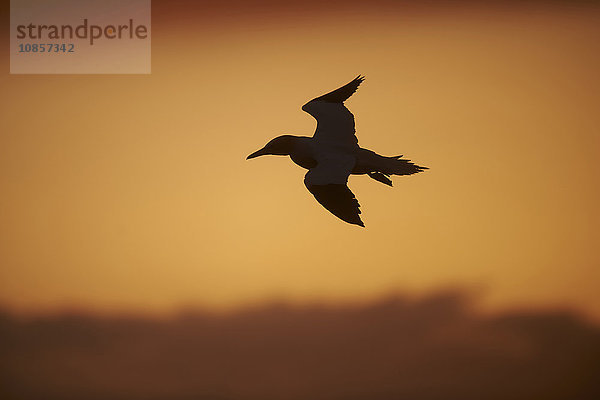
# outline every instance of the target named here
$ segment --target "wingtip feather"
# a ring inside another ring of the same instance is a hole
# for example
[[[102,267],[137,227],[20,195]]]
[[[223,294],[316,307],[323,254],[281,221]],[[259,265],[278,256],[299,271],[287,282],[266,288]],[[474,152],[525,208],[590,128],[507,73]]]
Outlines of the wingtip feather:
[[[365,77],[361,75],[359,75],[351,81],[345,85],[323,95],[310,100],[307,104],[317,101],[320,101],[334,103],[342,103],[355,93],[359,86],[364,81]]]

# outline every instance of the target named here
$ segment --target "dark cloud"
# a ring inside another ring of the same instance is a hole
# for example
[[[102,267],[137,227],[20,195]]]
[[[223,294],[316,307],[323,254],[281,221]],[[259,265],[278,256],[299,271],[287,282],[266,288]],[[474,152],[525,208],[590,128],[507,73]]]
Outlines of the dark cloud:
[[[154,40],[171,31],[202,32],[218,27],[228,29],[233,29],[242,22],[246,27],[260,28],[266,24],[275,24],[284,27],[291,23],[308,28],[318,19],[325,18],[331,21],[332,26],[350,15],[358,16],[371,14],[375,12],[385,15],[396,12],[399,16],[420,17],[426,18],[432,15],[446,15],[450,18],[455,18],[457,13],[468,12],[460,18],[468,18],[471,12],[479,10],[496,10],[527,13],[552,9],[566,13],[575,10],[597,11],[600,7],[600,0],[430,0],[426,1],[404,0],[371,0],[367,2],[360,0],[314,0],[292,1],[270,0],[152,0],[152,36]],[[8,48],[10,5],[10,1],[0,1],[0,37],[4,43],[4,47]]]
[[[314,0],[292,1],[268,0],[221,0],[217,1],[207,0],[153,0],[153,24],[171,23],[182,26],[192,24],[195,30],[200,30],[204,27],[229,21],[251,20],[259,24],[266,22],[282,22],[298,19],[310,21],[328,15],[333,25],[349,13],[360,15],[377,11],[384,14],[395,12],[405,15],[417,14],[426,16],[432,13],[444,13],[452,15],[458,10],[479,10],[483,9],[520,11],[545,10],[551,8],[558,8],[564,11],[600,6],[599,0],[440,0],[419,1],[409,0],[372,0],[367,3],[361,0]]]
[[[82,314],[29,318],[4,315],[0,319],[0,396],[4,399],[150,399],[294,400],[483,399],[600,399],[600,329],[586,323],[574,314],[566,311],[516,312],[487,316],[470,311],[469,303],[457,292],[433,295],[417,301],[395,297],[368,305],[339,307],[315,306],[300,308],[283,305],[269,305],[225,315],[191,312],[167,319],[132,317],[102,317]]]

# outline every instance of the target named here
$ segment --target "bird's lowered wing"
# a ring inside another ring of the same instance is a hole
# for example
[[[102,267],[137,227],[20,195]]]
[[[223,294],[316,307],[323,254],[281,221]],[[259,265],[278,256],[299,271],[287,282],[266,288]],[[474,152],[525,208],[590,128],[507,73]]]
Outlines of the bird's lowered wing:
[[[350,147],[354,147],[358,145],[358,141],[355,132],[355,123],[353,114],[342,104],[355,92],[364,79],[362,76],[357,76],[354,80],[343,86],[335,90],[310,101],[303,106],[302,110],[308,113],[317,120],[317,127],[313,137],[319,141],[330,142]]]
[[[346,222],[364,227],[364,225],[359,215],[361,213],[357,199],[347,185],[348,177],[355,163],[354,157],[343,155],[339,155],[335,157],[321,158],[317,166],[309,170],[305,176],[304,182],[307,188],[319,203],[334,215]]]

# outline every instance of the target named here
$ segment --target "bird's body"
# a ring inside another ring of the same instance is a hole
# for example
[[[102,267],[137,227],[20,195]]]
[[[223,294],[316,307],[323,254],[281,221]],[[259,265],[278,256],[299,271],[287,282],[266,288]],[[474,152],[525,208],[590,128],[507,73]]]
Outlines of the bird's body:
[[[412,164],[417,169],[425,169],[403,160],[398,164],[398,157],[388,157],[382,156],[370,150],[357,146],[353,148],[330,146],[323,146],[312,137],[289,135],[285,135],[280,137],[286,137],[291,143],[290,158],[296,165],[309,170],[317,166],[317,160],[319,151],[324,153],[331,152],[346,154],[354,157],[355,163],[351,171],[351,175],[360,175],[379,172],[388,175],[401,175],[413,173],[421,171],[410,172],[410,169],[401,171]]]
[[[313,137],[286,135],[280,136],[272,140],[263,148],[248,156],[248,159],[268,154],[279,155],[289,155],[294,163],[308,170],[304,180],[306,186],[319,203],[339,218],[349,223],[364,226],[360,216],[360,206],[354,195],[347,186],[348,176],[352,174],[364,174],[386,185],[393,186],[389,175],[410,175],[426,169],[398,156],[392,157],[381,156],[373,151],[359,147],[355,132],[354,116],[342,103],[354,93],[364,78],[359,76],[345,86],[310,101],[301,108],[317,120],[317,127]]]

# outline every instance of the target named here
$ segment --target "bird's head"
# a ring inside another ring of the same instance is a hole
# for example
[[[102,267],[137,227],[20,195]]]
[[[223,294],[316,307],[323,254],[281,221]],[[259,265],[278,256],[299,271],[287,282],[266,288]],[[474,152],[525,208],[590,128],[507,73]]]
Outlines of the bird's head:
[[[295,137],[291,135],[285,135],[274,138],[270,141],[261,149],[249,155],[246,159],[251,159],[259,156],[266,155],[290,155],[293,150],[294,145],[295,141]]]

